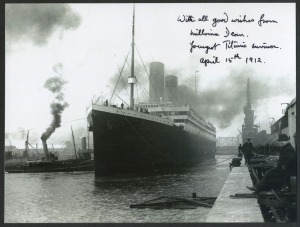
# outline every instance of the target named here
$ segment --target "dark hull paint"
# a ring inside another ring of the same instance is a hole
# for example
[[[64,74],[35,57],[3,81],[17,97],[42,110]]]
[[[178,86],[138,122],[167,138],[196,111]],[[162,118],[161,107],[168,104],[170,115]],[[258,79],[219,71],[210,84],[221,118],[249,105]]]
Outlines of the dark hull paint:
[[[214,158],[215,152],[216,142],[201,138],[178,127],[133,117],[120,115],[101,111],[93,110],[89,118],[91,127],[92,126],[94,142],[95,177],[105,176],[114,174],[135,173],[151,172],[162,169],[174,169],[198,163],[206,159]]]
[[[64,160],[64,161],[42,162],[31,164],[27,163],[23,165],[19,165],[7,166],[5,167],[5,171],[9,173],[28,173],[49,172],[63,172],[84,171],[94,171],[94,160]]]

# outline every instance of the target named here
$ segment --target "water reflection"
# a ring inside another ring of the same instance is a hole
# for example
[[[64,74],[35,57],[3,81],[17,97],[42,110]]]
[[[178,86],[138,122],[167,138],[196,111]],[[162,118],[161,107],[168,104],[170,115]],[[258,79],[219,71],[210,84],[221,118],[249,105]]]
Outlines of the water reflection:
[[[161,172],[145,175],[122,175],[110,177],[102,177],[95,180],[93,172],[55,173],[38,173],[30,174],[26,173],[16,174],[5,174],[5,222],[64,222],[68,223],[81,222],[123,223],[146,222],[201,222],[205,221],[205,216],[208,212],[208,208],[198,208],[194,210],[163,210],[159,211],[147,209],[129,209],[130,205],[162,196],[174,196],[191,197],[193,192],[196,192],[198,196],[217,196],[229,174],[229,169],[228,164],[230,160],[216,165],[211,164],[225,160],[226,157],[218,157],[214,160],[177,171]]]

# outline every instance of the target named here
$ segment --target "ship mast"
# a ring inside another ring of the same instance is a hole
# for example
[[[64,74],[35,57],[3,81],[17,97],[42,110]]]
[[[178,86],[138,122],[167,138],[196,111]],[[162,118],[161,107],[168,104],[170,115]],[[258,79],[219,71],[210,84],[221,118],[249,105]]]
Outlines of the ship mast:
[[[134,107],[134,85],[136,82],[136,78],[134,74],[134,40],[135,22],[135,5],[133,8],[133,15],[132,32],[132,43],[131,45],[132,49],[131,66],[131,75],[132,76],[128,77],[128,82],[130,85],[130,109],[133,109]]]

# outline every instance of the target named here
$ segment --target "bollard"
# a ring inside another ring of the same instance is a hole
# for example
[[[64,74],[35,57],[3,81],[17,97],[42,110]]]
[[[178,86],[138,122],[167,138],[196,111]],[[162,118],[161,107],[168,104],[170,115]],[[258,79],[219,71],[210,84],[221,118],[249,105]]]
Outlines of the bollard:
[[[192,193],[192,198],[196,198],[196,196],[197,198],[196,193]]]

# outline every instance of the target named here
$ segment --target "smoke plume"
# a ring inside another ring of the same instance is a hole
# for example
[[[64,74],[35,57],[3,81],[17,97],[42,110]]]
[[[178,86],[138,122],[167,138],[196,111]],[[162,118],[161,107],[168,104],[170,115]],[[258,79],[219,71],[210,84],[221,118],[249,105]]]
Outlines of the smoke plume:
[[[64,101],[64,95],[62,91],[63,87],[63,85],[67,83],[67,82],[62,79],[61,77],[62,64],[58,63],[60,64],[55,65],[53,69],[55,73],[59,74],[60,76],[57,76],[50,78],[45,82],[44,87],[48,89],[50,91],[55,94],[55,99],[54,97],[53,103],[50,104],[51,113],[52,117],[52,121],[50,125],[42,135],[41,138],[44,141],[46,141],[56,129],[57,128],[61,126],[61,115],[65,108],[68,107],[68,103]],[[60,73],[58,73],[58,69],[60,69]]]
[[[197,88],[197,95],[195,95],[195,78],[182,68],[177,69],[167,69],[165,75],[173,75],[178,76],[178,94],[174,104],[183,105],[187,102],[206,119],[213,122],[220,128],[223,129],[230,126],[235,117],[243,113],[243,107],[246,103],[247,80],[250,79],[251,100],[252,108],[253,109],[260,107],[262,101],[266,100],[273,97],[277,97],[283,95],[295,95],[295,85],[286,80],[284,76],[280,77],[275,80],[267,75],[260,75],[248,68],[238,70],[233,68],[226,77],[218,80],[206,88]],[[137,65],[136,69],[136,73],[139,83],[148,91],[149,83],[149,79],[142,65]],[[127,89],[127,77],[130,76],[130,69],[125,69],[122,76],[125,82],[125,86]],[[123,91],[124,87],[120,78],[116,92]],[[110,81],[114,86],[120,73],[116,73]],[[203,77],[198,80],[198,84],[201,84],[201,79],[208,75],[203,75]]]
[[[292,84],[289,84],[283,77],[276,80],[266,80],[266,77],[262,77],[251,70],[247,69],[245,69],[238,71],[233,69],[226,78],[220,80],[207,89],[199,91],[196,96],[194,92],[193,86],[179,86],[178,90],[179,90],[178,100],[182,105],[186,101],[192,105],[196,109],[206,118],[216,123],[219,128],[227,128],[235,117],[243,113],[243,107],[246,103],[246,98],[247,80],[250,79],[251,102],[252,106],[258,107],[260,105],[260,101],[273,97],[279,96],[283,94],[292,95],[294,91]]]
[[[42,45],[46,44],[48,40],[55,32],[60,32],[61,36],[65,30],[76,29],[80,24],[81,20],[80,16],[71,9],[69,5],[65,4],[6,4],[5,13],[5,31],[6,39],[7,43],[10,43],[20,41],[30,41],[36,45]]]

